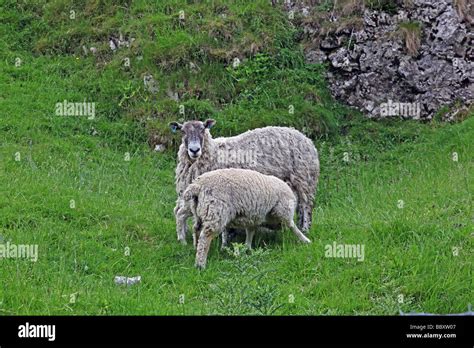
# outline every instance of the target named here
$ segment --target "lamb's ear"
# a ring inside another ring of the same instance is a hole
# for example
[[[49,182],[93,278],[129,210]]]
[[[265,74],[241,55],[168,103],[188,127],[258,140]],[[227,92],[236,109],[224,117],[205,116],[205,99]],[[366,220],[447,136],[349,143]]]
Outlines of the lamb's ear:
[[[170,128],[173,133],[177,132],[177,131],[182,129],[182,124],[181,124],[177,122],[170,122],[169,124]]]
[[[215,125],[216,121],[213,119],[207,119],[204,123],[205,128],[211,129],[209,128],[211,128]]]

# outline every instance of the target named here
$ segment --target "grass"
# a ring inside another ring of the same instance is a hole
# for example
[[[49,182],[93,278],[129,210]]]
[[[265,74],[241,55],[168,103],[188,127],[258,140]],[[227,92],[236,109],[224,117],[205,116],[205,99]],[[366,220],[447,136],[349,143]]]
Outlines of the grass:
[[[373,122],[331,100],[322,77],[324,67],[304,65],[294,45],[291,26],[262,2],[225,6],[217,1],[213,7],[162,1],[155,7],[139,1],[125,11],[115,4],[97,10],[93,1],[79,11],[92,11],[83,20],[95,25],[79,24],[66,32],[60,9],[68,10],[68,2],[54,1],[45,6],[40,2],[28,9],[7,2],[1,16],[20,19],[23,30],[10,29],[7,21],[2,21],[0,85],[0,236],[14,244],[39,244],[38,262],[21,259],[0,259],[0,315],[66,315],[95,314],[118,315],[277,314],[283,315],[398,314],[398,310],[443,313],[464,311],[473,298],[472,267],[474,117],[457,124],[422,123],[395,121]],[[295,126],[313,138],[320,152],[322,169],[309,245],[300,245],[288,230],[272,238],[257,238],[256,250],[248,254],[238,246],[228,252],[220,251],[216,242],[211,249],[207,271],[199,272],[193,267],[195,254],[191,245],[184,247],[177,243],[173,213],[174,199],[175,140],[166,129],[167,120],[178,116],[178,104],[165,96],[167,87],[190,93],[190,86],[203,86],[203,97],[182,98],[190,117],[213,115],[218,119],[216,134],[229,135],[269,123]],[[173,45],[149,39],[156,26],[174,40],[189,42],[181,48],[206,47],[208,38],[193,34],[197,25],[214,25],[209,11],[228,11],[228,18],[215,24],[214,36],[227,30],[238,35],[229,40],[223,33],[215,47],[230,50],[263,27],[271,40],[267,48],[243,58],[240,68],[232,69],[221,56],[191,57],[202,70],[195,76],[184,71],[190,57]],[[128,71],[120,68],[120,51],[113,55],[103,47],[99,57],[85,56],[71,43],[84,41],[136,26],[137,52],[144,50],[142,63]],[[97,118],[55,116],[54,105],[62,100],[97,102]],[[365,245],[365,260],[325,258],[325,246],[334,242]],[[146,92],[140,83],[145,70],[150,72],[163,84],[157,96]],[[152,152],[146,143],[151,134],[160,134],[169,146],[165,153]],[[115,275],[142,276],[142,283],[127,288],[113,284]],[[180,28],[176,7],[186,9],[189,28]],[[262,23],[255,19],[261,11],[266,14]],[[188,74],[188,86],[178,84]],[[14,66],[16,56],[23,60],[19,67]],[[288,113],[288,105],[295,106],[295,114]],[[160,45],[147,53],[147,45]],[[283,27],[289,35],[277,34]]]
[[[411,56],[416,56],[420,47],[421,41],[421,37],[422,33],[421,24],[418,22],[404,22],[399,25],[399,29],[404,39],[406,48],[408,52]]]

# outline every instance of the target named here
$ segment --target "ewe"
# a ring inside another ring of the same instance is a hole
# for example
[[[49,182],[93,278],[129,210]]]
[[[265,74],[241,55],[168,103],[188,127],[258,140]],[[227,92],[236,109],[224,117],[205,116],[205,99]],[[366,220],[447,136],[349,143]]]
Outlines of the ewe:
[[[177,203],[174,211],[176,218],[178,240],[185,244],[187,212],[183,211],[183,192],[199,175],[213,170],[225,168],[238,168],[254,170],[263,174],[272,175],[286,182],[295,193],[297,197],[298,226],[305,232],[309,231],[312,219],[313,203],[320,170],[318,153],[312,141],[295,129],[283,127],[267,127],[255,129],[233,137],[213,139],[209,130],[216,122],[209,119],[204,122],[196,121],[189,121],[182,124],[175,122],[170,123],[171,129],[175,132],[180,130],[182,134],[182,142],[178,154],[178,163],[176,171],[176,189],[178,196]]]

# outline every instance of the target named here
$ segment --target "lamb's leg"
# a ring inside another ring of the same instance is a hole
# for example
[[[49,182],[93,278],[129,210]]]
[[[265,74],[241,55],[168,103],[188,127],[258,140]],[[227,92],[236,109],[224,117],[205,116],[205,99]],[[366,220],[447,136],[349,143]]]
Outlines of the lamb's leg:
[[[210,228],[206,226],[203,229],[198,241],[196,257],[195,266],[200,269],[205,269],[207,261],[207,257],[209,250],[211,242],[215,234]]]
[[[252,228],[247,228],[246,231],[246,240],[245,242],[248,249],[252,249],[252,243],[255,232],[256,231]]]
[[[300,240],[305,243],[309,243],[311,242],[298,228],[294,222],[294,214],[296,206],[296,202],[290,201],[285,204],[280,202],[275,206],[273,210],[273,214],[289,227]]]
[[[307,243],[311,243],[311,240],[304,235],[297,227],[292,218],[291,220],[287,222],[289,227],[302,242]]]

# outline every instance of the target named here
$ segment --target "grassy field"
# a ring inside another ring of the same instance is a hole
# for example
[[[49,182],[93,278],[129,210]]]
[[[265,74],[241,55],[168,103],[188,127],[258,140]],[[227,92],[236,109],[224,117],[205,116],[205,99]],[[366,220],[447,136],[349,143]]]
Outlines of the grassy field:
[[[29,5],[6,1],[0,11],[0,243],[38,245],[38,262],[17,258],[0,258],[0,315],[34,314],[47,315],[107,314],[170,315],[223,314],[279,314],[284,315],[397,314],[399,310],[443,313],[464,311],[473,300],[473,259],[474,117],[455,124],[403,122],[398,120],[374,122],[333,101],[323,79],[324,66],[307,66],[295,41],[296,30],[280,11],[271,7],[266,1],[204,4],[164,1],[152,6],[141,0],[133,3],[88,1],[82,8],[65,1],[37,2]],[[206,271],[198,272],[194,267],[194,247],[177,244],[173,211],[176,196],[174,186],[175,150],[179,140],[167,130],[169,120],[211,117],[217,118],[215,135],[229,135],[269,124],[294,126],[313,138],[321,156],[321,171],[310,245],[300,245],[288,230],[272,238],[257,238],[255,251],[246,254],[239,246],[228,252],[219,251],[218,243],[212,246]],[[55,104],[64,100],[96,102],[96,118],[55,115]],[[364,260],[325,257],[325,247],[334,243],[364,245]],[[119,32],[136,39],[131,46],[112,52],[108,47],[108,37]],[[142,276],[142,283],[129,287],[114,285],[115,275]],[[160,85],[157,94],[146,90],[142,81],[145,73],[151,73]],[[167,151],[159,153],[149,149],[150,138],[167,145]],[[97,47],[97,55],[83,53],[82,45]],[[123,59],[131,58],[131,68],[123,67]],[[168,91],[179,93],[179,101],[169,97]],[[242,63],[234,69],[232,63],[237,55]],[[201,69],[190,73],[189,62]],[[75,9],[76,20],[70,20],[70,9]],[[185,115],[179,114],[179,105],[185,105]],[[181,8],[185,14],[184,24],[179,18]]]

